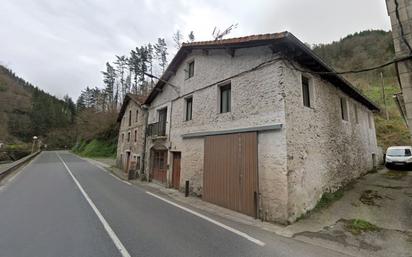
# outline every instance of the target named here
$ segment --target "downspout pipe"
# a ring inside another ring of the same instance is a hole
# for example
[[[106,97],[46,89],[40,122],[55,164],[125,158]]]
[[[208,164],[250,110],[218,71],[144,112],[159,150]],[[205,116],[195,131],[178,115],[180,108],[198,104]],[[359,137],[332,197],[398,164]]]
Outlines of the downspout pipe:
[[[147,105],[143,105],[142,107],[145,117],[145,122],[144,126],[145,130],[144,133],[143,150],[142,157],[143,161],[142,166],[143,174],[145,174],[147,175],[147,181],[149,181],[149,174],[146,174],[146,154],[146,149],[148,133],[148,118],[149,114],[148,111],[148,107]]]

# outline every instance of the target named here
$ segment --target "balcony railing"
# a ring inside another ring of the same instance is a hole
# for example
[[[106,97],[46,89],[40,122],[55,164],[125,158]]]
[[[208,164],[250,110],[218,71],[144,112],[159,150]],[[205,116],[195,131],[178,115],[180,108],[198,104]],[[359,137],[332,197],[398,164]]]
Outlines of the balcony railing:
[[[166,135],[166,122],[158,122],[154,123],[148,124],[148,136],[155,137],[167,136]]]

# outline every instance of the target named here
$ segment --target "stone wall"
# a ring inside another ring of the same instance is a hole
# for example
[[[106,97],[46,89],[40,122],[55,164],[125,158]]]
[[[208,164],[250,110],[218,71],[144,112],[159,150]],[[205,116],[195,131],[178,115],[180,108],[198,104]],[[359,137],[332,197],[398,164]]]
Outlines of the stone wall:
[[[125,164],[126,160],[126,152],[128,151],[132,152],[130,157],[132,161],[137,161],[139,156],[141,160],[140,165],[141,167],[144,149],[145,125],[145,113],[141,106],[132,100],[130,100],[127,106],[120,124],[117,148],[117,163],[118,167],[123,168]],[[129,126],[129,116],[130,110],[132,115],[131,126]],[[136,111],[138,111],[138,117],[136,122]],[[128,143],[128,134],[130,132],[130,140]],[[122,141],[122,134],[124,135],[124,139]],[[137,138],[135,140],[135,130]]]
[[[171,125],[170,134],[164,144],[171,152],[176,151],[181,152],[181,187],[185,186],[183,182],[189,179],[192,193],[200,196],[202,192],[203,178],[204,138],[183,139],[182,135],[188,133],[263,126],[284,123],[284,98],[280,64],[276,62],[261,69],[230,79],[232,96],[231,113],[219,113],[219,84],[213,84],[216,82],[250,69],[266,61],[277,58],[268,47],[258,47],[254,48],[236,50],[234,58],[223,50],[216,50],[210,51],[206,54],[201,51],[194,51],[185,62],[195,60],[195,76],[189,79],[185,79],[184,62],[170,81],[174,85],[178,86],[180,95],[172,87],[168,86],[153,100],[149,112],[149,122],[157,122],[156,111],[166,106],[171,113],[167,120],[167,134]],[[286,217],[287,191],[286,166],[286,138],[283,130],[275,131],[258,132],[259,187],[261,195],[261,210],[266,220],[284,221]],[[184,121],[185,97],[193,97],[193,119],[189,121]],[[168,178],[171,179],[172,166],[170,153],[169,160]],[[155,144],[149,139],[148,150]]]
[[[334,191],[346,183],[373,168],[372,155],[378,151],[372,113],[364,106],[346,95],[339,89],[316,75],[304,74],[309,80],[311,91],[311,108],[303,106],[301,77],[302,73],[285,67],[286,109],[286,122],[285,126],[287,142],[287,165],[289,196],[288,213],[289,221],[293,221],[302,214],[314,207],[325,191]],[[340,98],[344,96],[347,100],[347,107],[349,111],[349,121],[342,120]],[[358,111],[358,124],[355,117],[355,104]]]

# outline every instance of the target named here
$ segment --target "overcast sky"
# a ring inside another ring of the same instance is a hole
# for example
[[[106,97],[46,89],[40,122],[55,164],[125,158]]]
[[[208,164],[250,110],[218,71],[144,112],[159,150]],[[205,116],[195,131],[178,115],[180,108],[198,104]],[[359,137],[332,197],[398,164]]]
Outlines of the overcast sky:
[[[253,34],[278,32],[288,30],[301,40],[310,43],[327,43],[341,38],[348,34],[368,29],[390,29],[390,22],[386,12],[385,0],[256,0],[252,1],[228,0],[179,0],[173,1],[163,0],[1,0],[0,9],[0,63],[12,69],[21,77],[35,85],[59,97],[68,94],[76,100],[81,90],[87,86],[102,86],[102,77],[100,71],[104,69],[106,61],[112,61],[115,55],[128,54],[133,47],[150,42],[155,42],[158,37],[166,37],[170,49],[174,48],[171,38],[174,30],[180,29],[185,35],[191,30],[195,31],[196,40],[210,40],[214,26],[224,29],[231,24],[238,23],[238,28],[231,33],[230,37]]]

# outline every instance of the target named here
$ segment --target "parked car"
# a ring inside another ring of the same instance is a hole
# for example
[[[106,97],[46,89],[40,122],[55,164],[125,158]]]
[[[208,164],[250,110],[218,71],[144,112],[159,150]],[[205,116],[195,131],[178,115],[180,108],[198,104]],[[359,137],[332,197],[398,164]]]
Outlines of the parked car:
[[[412,147],[410,146],[393,146],[388,148],[387,148],[385,160],[385,163],[386,167],[403,166],[412,166]]]

